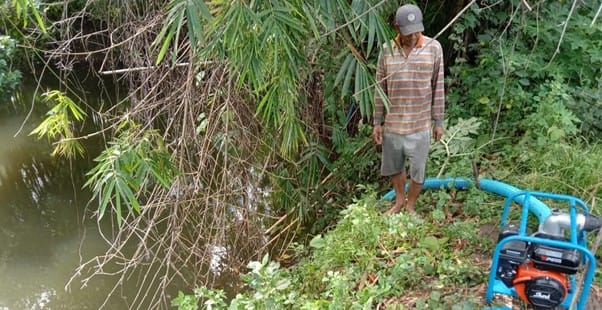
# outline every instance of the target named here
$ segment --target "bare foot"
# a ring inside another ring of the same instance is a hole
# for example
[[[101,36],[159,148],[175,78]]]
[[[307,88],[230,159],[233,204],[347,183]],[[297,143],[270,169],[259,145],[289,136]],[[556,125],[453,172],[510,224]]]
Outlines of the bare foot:
[[[406,210],[410,213],[415,213],[415,209],[413,205],[408,205],[410,204],[406,205]]]
[[[392,207],[385,212],[386,215],[390,215],[395,214],[400,212],[401,208],[401,206],[396,204],[395,203]]]
[[[385,214],[390,215],[395,214],[400,212],[403,207],[407,202],[408,201],[404,198],[400,201],[402,202],[395,201],[390,209],[385,212]]]

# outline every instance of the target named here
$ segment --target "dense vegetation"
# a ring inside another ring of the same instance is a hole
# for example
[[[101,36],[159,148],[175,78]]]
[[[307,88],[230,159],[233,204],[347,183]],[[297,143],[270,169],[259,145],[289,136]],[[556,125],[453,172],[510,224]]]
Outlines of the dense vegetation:
[[[21,77],[21,72],[15,68],[11,66],[10,62],[13,57],[14,52],[16,43],[13,39],[7,36],[0,36],[0,99],[4,101],[7,100],[12,92],[13,92],[20,81]]]
[[[98,199],[98,217],[111,216],[118,225],[111,249],[100,259],[93,259],[81,267],[85,278],[113,262],[122,265],[121,280],[151,270],[163,277],[141,277],[140,287],[152,286],[154,294],[139,293],[132,302],[165,308],[172,301],[165,293],[175,274],[191,283],[210,285],[217,275],[206,268],[216,246],[225,249],[221,274],[238,271],[251,258],[271,257],[288,263],[291,254],[297,264],[290,269],[278,268],[268,259],[253,263],[245,281],[252,290],[232,301],[268,307],[270,303],[306,306],[405,304],[394,298],[426,283],[440,287],[427,298],[430,304],[444,308],[448,285],[456,288],[482,284],[490,247],[476,232],[480,224],[496,221],[496,208],[477,208],[495,199],[473,191],[463,194],[440,191],[425,194],[418,209],[423,218],[403,214],[392,217],[378,216],[378,194],[387,190],[389,181],[378,176],[379,155],[369,136],[374,84],[374,65],[380,46],[394,35],[388,23],[399,1],[201,1],[195,0],[149,1],[71,1],[61,5],[39,1],[15,0],[2,3],[3,31],[19,41],[21,54],[67,81],[75,67],[87,62],[92,73],[114,76],[129,90],[126,95],[102,107],[91,107],[68,97],[72,85],[62,84],[57,92],[48,93],[49,117],[33,132],[54,142],[56,155],[74,156],[85,151],[77,137],[106,136],[106,147],[89,174],[88,185]],[[447,129],[442,142],[433,145],[428,176],[484,176],[503,180],[518,187],[572,194],[594,207],[602,195],[602,143],[602,29],[599,6],[589,1],[485,1],[416,1],[424,9],[427,35],[439,38],[446,50]],[[101,127],[97,132],[78,132],[78,123],[87,119]],[[199,295],[225,304],[218,291],[198,288]],[[197,301],[195,296],[181,295],[175,302],[184,306]],[[137,245],[132,258],[121,255],[123,247]],[[479,243],[456,244],[459,235]],[[349,247],[328,247],[323,244],[352,242]],[[468,308],[479,296],[465,298]],[[404,262],[413,264],[414,272],[408,273]],[[0,71],[12,72],[9,66]]]
[[[248,308],[261,309],[285,308],[292,309],[371,309],[390,308],[447,309],[474,309],[483,306],[483,283],[488,270],[489,260],[485,255],[493,244],[491,236],[479,234],[480,220],[489,219],[491,211],[499,211],[497,206],[489,201],[492,197],[476,190],[464,193],[458,192],[453,202],[470,206],[454,217],[435,206],[443,198],[445,204],[451,202],[443,197],[449,194],[443,191],[421,200],[423,207],[419,211],[420,215],[403,213],[392,216],[381,215],[390,202],[379,200],[373,189],[364,189],[361,198],[341,212],[341,219],[333,229],[312,239],[308,246],[296,244],[292,247],[295,257],[304,257],[291,268],[284,268],[274,261],[269,261],[267,255],[263,260],[249,263],[249,272],[241,277],[250,290],[237,295],[228,303],[224,292],[203,287],[195,289],[195,295],[181,295],[173,301],[181,309],[195,309],[199,298],[205,306],[224,307],[228,304],[234,309]]]

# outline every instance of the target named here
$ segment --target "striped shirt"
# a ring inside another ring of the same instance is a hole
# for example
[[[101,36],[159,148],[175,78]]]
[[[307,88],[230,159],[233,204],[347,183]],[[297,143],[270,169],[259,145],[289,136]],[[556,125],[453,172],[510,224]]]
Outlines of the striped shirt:
[[[384,119],[384,131],[401,134],[409,134],[431,129],[433,121],[435,126],[442,126],[443,122],[445,102],[444,85],[444,69],[442,47],[438,41],[422,35],[408,57],[396,41],[391,41],[392,53],[389,48],[389,44],[384,44],[378,59],[378,64],[375,78],[384,92],[375,91],[375,108],[373,121],[374,125],[382,124]],[[380,95],[386,95],[389,100],[389,107],[385,107],[387,100]]]

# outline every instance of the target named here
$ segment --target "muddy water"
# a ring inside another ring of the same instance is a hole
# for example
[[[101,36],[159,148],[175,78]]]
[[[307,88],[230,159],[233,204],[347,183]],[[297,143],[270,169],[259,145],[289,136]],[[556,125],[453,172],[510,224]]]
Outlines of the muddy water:
[[[91,158],[85,157],[72,162],[58,161],[50,156],[51,149],[49,144],[28,135],[39,118],[38,110],[46,112],[47,108],[35,109],[33,114],[27,119],[30,101],[7,108],[11,103],[0,103],[0,310],[17,309],[97,309],[103,304],[108,293],[114,287],[112,278],[96,278],[83,289],[79,280],[66,289],[66,285],[80,263],[106,251],[107,243],[100,237],[98,224],[91,216],[92,205],[88,206],[90,194],[82,188],[85,173],[92,162]],[[105,305],[107,309],[128,309],[125,299],[118,297],[110,299]]]
[[[55,81],[46,80],[45,85],[38,87],[35,82],[24,81],[24,87],[11,102],[0,102],[0,310],[45,309],[79,310],[84,309],[148,309],[136,296],[139,290],[146,291],[146,287],[139,287],[134,275],[124,286],[114,287],[120,275],[105,275],[95,277],[84,286],[82,282],[86,276],[75,276],[78,267],[98,255],[103,255],[110,246],[103,236],[109,236],[114,228],[106,215],[103,223],[98,223],[93,215],[96,205],[90,201],[91,193],[82,186],[86,180],[85,174],[93,167],[95,158],[101,150],[103,143],[98,136],[84,141],[85,155],[70,161],[51,157],[52,147],[48,142],[28,135],[40,122],[50,107],[41,101],[40,93],[50,89],[65,89]],[[117,88],[109,82],[86,77],[70,79],[70,85],[77,85],[77,94],[69,94],[79,105],[106,106],[118,100]],[[223,273],[212,265],[221,266],[223,247],[211,246],[214,250],[214,257],[209,268],[218,278],[216,285],[232,294],[237,290],[238,275]],[[182,283],[175,283],[166,291],[167,302],[181,290],[190,293],[192,288]],[[78,128],[85,134],[96,131],[93,116],[89,113],[85,128]]]

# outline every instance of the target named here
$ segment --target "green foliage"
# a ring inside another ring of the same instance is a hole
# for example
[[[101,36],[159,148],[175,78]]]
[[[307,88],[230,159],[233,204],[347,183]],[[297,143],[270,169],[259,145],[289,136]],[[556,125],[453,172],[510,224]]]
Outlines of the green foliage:
[[[140,131],[138,126],[131,121],[123,124],[120,128],[118,137],[113,141],[109,142],[109,147],[102,152],[95,160],[97,164],[88,174],[88,179],[84,186],[91,188],[94,195],[99,198],[98,216],[100,220],[106,212],[108,206],[112,206],[119,226],[121,225],[124,216],[122,212],[124,207],[128,213],[138,214],[141,210],[139,197],[143,197],[150,185],[157,183],[167,190],[178,173],[178,170],[171,160],[171,155],[164,144],[163,139],[157,131],[152,130]]]
[[[439,172],[436,176],[441,176],[445,172],[450,161],[457,160],[473,159],[478,157],[478,150],[484,146],[477,146],[474,136],[478,134],[482,122],[478,119],[473,117],[465,120],[460,118],[455,125],[449,126],[444,130],[444,134],[439,142],[432,145],[429,159],[437,164],[435,166],[439,167]],[[459,174],[465,176],[466,172]],[[470,171],[470,165],[467,170]]]
[[[297,210],[296,219],[304,223],[315,217],[310,209],[311,201],[315,201],[316,197],[323,194],[323,190],[316,187],[320,180],[324,166],[328,167],[331,163],[328,157],[328,150],[322,145],[315,143],[310,143],[303,151],[298,161],[293,163],[289,163],[285,162],[278,165],[273,173],[270,177],[270,182],[273,186],[270,198],[272,205],[279,208],[277,211],[286,212],[290,210]]]
[[[379,91],[372,74],[379,49],[395,35],[386,22],[386,16],[394,12],[399,2],[374,0],[303,1],[299,0],[225,1],[171,0],[163,12],[165,21],[153,43],[155,64],[191,61],[202,71],[191,74],[200,85],[206,71],[223,71],[229,93],[219,89],[228,99],[215,99],[215,104],[242,105],[257,117],[261,129],[248,135],[259,140],[261,158],[248,158],[252,167],[265,167],[273,212],[297,212],[291,221],[313,224],[314,234],[341,218],[336,228],[311,240],[312,254],[289,271],[266,259],[249,265],[250,271],[243,279],[249,288],[236,297],[234,308],[266,308],[282,304],[298,309],[375,308],[377,304],[428,285],[438,287],[415,301],[418,308],[458,308],[466,306],[453,303],[466,297],[443,291],[442,287],[471,285],[482,280],[483,269],[473,263],[485,243],[476,233],[476,220],[492,218],[496,210],[482,193],[438,191],[420,196],[424,218],[406,214],[384,217],[379,215],[381,202],[369,195],[344,208],[363,183],[378,182],[378,149],[372,145],[369,122],[374,91]],[[569,1],[541,1],[533,3],[534,11],[522,10],[522,1],[485,0],[475,4],[455,25],[446,39],[449,69],[447,114],[448,126],[442,142],[434,144],[428,174],[464,176],[470,173],[475,160],[484,163],[485,173],[500,175],[522,187],[572,193],[593,202],[600,194],[600,145],[596,140],[602,129],[601,85],[602,33],[599,22],[590,24],[598,5],[582,0],[576,12],[569,17]],[[99,156],[86,184],[99,200],[99,219],[112,207],[121,226],[125,214],[137,214],[152,182],[168,189],[177,172],[159,133],[128,124]],[[236,140],[242,135],[214,131],[215,110],[202,108],[197,114],[196,133],[213,141],[227,161],[237,154]],[[73,112],[67,107],[35,133],[55,137],[61,143],[71,141]],[[173,305],[194,310],[201,299],[205,306],[225,307],[225,297],[218,291],[199,288],[192,297],[181,293]],[[88,12],[104,12],[110,18],[120,14],[122,1],[92,1]],[[32,0],[14,0],[19,16],[37,19]],[[134,36],[121,36],[129,46],[149,46],[138,42],[161,26],[145,28]],[[443,7],[454,1],[434,1],[424,16],[446,16],[450,12],[430,12],[431,8]],[[455,220],[446,208],[464,211],[468,216]],[[62,153],[77,153],[77,146],[66,147]],[[135,1],[137,10],[153,2]],[[241,111],[229,110],[223,117],[228,118]],[[149,98],[169,98],[169,92]],[[112,19],[101,28],[114,24],[124,28]],[[133,4],[125,12],[136,14]],[[150,16],[154,10],[139,10]],[[125,33],[115,29],[115,38]],[[440,30],[427,27],[429,34]],[[469,240],[460,245],[454,240]],[[146,50],[134,50],[136,56]]]
[[[78,154],[82,155],[84,151],[83,147],[76,137],[74,130],[73,120],[82,122],[87,114],[65,94],[56,90],[43,93],[45,103],[55,103],[54,107],[46,114],[46,118],[33,130],[30,133],[30,135],[37,135],[39,139],[45,137],[51,140],[56,140],[54,149],[52,153],[53,156],[59,155],[69,157],[73,157]]]
[[[358,103],[360,114],[364,117],[371,117],[374,94],[374,87],[380,87],[375,83],[374,74],[375,68],[374,64],[382,45],[390,40],[394,35],[393,31],[387,24],[383,17],[383,8],[376,6],[376,1],[345,1],[337,0],[335,6],[331,3],[322,3],[318,5],[320,21],[325,27],[327,31],[331,31],[337,24],[347,25],[330,40],[342,41],[343,48],[337,55],[336,61],[340,61],[334,80],[334,86],[338,88],[337,94],[342,98],[349,98]]]
[[[250,292],[243,294],[237,294],[229,303],[229,307],[226,303],[226,297],[224,292],[220,290],[214,290],[203,287],[195,288],[195,295],[186,295],[181,292],[178,295],[172,302],[172,306],[177,306],[179,310],[192,310],[197,309],[199,300],[203,301],[203,309],[276,309],[289,308],[294,309],[293,305],[298,301],[299,297],[296,292],[291,290],[291,277],[290,273],[280,267],[278,263],[269,260],[266,254],[261,262],[253,261],[248,264],[250,271],[242,276],[243,281],[247,284]]]
[[[12,59],[15,52],[16,44],[15,40],[8,36],[0,35],[0,99],[6,100],[9,96],[15,89],[21,80],[21,71],[14,69],[11,65]]]
[[[253,292],[253,294],[239,294],[230,302],[230,308],[235,309],[273,309],[283,307],[289,307],[293,305],[297,297],[296,292],[291,290],[291,281],[289,273],[280,267],[278,263],[269,260],[266,254],[261,262],[253,261],[246,266],[250,269],[249,273],[242,276],[243,280]]]
[[[592,86],[585,86],[573,92],[574,94],[573,100],[569,101],[566,105],[580,118],[580,131],[584,133],[590,133],[590,135],[595,135],[602,132],[602,76],[597,79],[597,84],[593,84]]]
[[[179,291],[177,297],[172,300],[171,305],[176,307],[180,310],[197,310],[198,308],[198,304],[197,306],[198,301],[196,296],[192,295],[185,295],[183,292]]]
[[[424,219],[416,215],[403,213],[391,216],[381,216],[382,201],[376,200],[376,195],[371,189],[366,194],[341,212],[342,219],[332,230],[314,237],[309,244],[311,252],[291,268],[285,269],[264,257],[261,262],[251,262],[248,266],[250,271],[242,277],[248,288],[229,302],[228,309],[372,309],[378,305],[390,307],[404,307],[408,303],[396,302],[395,298],[423,288],[431,293],[417,295],[413,300],[418,309],[460,309],[478,307],[481,297],[470,298],[459,292],[450,292],[444,288],[473,285],[484,282],[487,262],[482,265],[476,264],[483,249],[479,245],[485,244],[478,232],[478,223],[468,218],[453,220],[442,219],[440,224],[432,224],[432,218]],[[466,247],[464,242],[468,242],[474,247]],[[431,292],[431,287],[440,288]],[[200,299],[199,294],[195,292],[195,297]],[[218,302],[226,302],[222,297]],[[177,300],[185,300],[180,296]]]
[[[596,200],[599,201],[602,196],[602,160],[602,144],[598,142],[593,144],[583,140],[575,140],[570,143],[551,143],[544,147],[540,148],[525,146],[523,153],[515,158],[507,158],[512,162],[503,164],[509,167],[511,180],[523,188],[536,188],[540,190],[567,194],[579,197],[591,205],[596,205]],[[600,210],[594,210],[599,214]]]
[[[273,134],[279,143],[279,153],[283,156],[294,159],[301,146],[306,146],[308,142],[304,125],[300,119],[300,93],[299,84],[306,76],[307,60],[303,49],[309,39],[307,35],[308,21],[303,11],[303,1],[260,1],[248,3],[238,1],[231,4],[218,2],[206,4],[202,1],[176,0],[171,2],[168,8],[168,21],[155,41],[155,45],[161,46],[156,63],[161,62],[170,45],[173,45],[172,58],[174,62],[179,52],[180,33],[185,25],[188,32],[188,42],[200,62],[224,62],[231,72],[237,72],[232,77],[240,88],[248,87],[252,96],[251,100],[256,103],[256,113],[268,129],[266,134]],[[210,10],[216,14],[211,15]]]
[[[587,2],[580,3],[570,17],[570,2],[537,2],[531,11],[520,9],[518,1],[508,1],[495,8],[472,9],[454,26],[453,41],[460,56],[451,67],[447,82],[448,90],[448,119],[455,120],[470,115],[482,121],[482,135],[476,137],[476,144],[485,146],[472,159],[482,164],[484,172],[513,183],[519,187],[571,194],[592,202],[600,193],[598,187],[600,176],[596,158],[598,150],[602,109],[599,90],[601,71],[600,38],[602,34],[602,24],[592,22],[599,5]],[[467,175],[469,160],[464,156],[448,165],[454,175]],[[475,40],[467,41],[471,36]]]
[[[492,220],[500,216],[500,209],[503,203],[503,199],[498,196],[479,189],[475,187],[472,187],[465,191],[455,191],[455,201],[463,204],[462,211],[465,216],[476,219]]]
[[[550,144],[558,143],[564,141],[568,138],[573,137],[579,132],[577,124],[580,123],[579,119],[567,108],[568,104],[572,99],[569,94],[569,87],[561,81],[555,80],[539,86],[539,92],[533,98],[538,104],[534,113],[526,117],[522,126],[526,131],[522,139],[533,146],[532,140],[538,150]]]
[[[558,103],[572,110],[581,121],[580,133],[594,136],[599,133],[600,113],[599,94],[595,89],[599,84],[598,80],[602,73],[600,45],[602,34],[602,24],[591,23],[598,6],[592,3],[581,3],[575,12],[569,16],[570,5],[565,2],[538,2],[531,11],[524,10],[515,12],[518,8],[509,0],[494,10],[490,7],[478,10],[472,10],[454,28],[457,46],[466,50],[465,58],[459,58],[450,69],[451,74],[448,79],[448,115],[452,119],[469,115],[482,118],[493,135],[497,133],[503,136],[520,136],[526,129],[523,117],[538,110],[542,98],[562,99]],[[476,38],[475,42],[468,44],[458,38],[466,38],[466,33]],[[563,96],[559,96],[557,86],[545,86],[550,83],[562,85]],[[568,24],[566,32],[560,25]],[[555,131],[554,135],[563,134]]]
[[[338,0],[333,2],[315,1],[314,6],[316,19],[322,27],[324,34],[319,38],[323,52],[318,54],[318,58],[324,69],[325,83],[325,117],[333,124],[332,141],[334,147],[338,149],[343,148],[348,134],[353,135],[357,132],[357,127],[369,120],[372,114],[374,93],[383,91],[376,82],[374,74],[378,55],[383,45],[389,43],[395,33],[386,20],[389,14],[397,9],[397,4],[393,2],[371,1],[350,1]]]
[[[204,287],[199,287],[194,290],[194,295],[185,295],[183,292],[179,291],[177,297],[172,300],[172,306],[176,306],[180,310],[194,310],[198,309],[198,305],[199,299],[204,300],[203,304],[205,309],[211,310],[212,309],[226,309],[225,295],[224,291],[220,290],[211,290]]]
[[[170,46],[173,45],[172,50],[172,64],[175,64],[180,50],[180,46],[181,42],[180,37],[183,28],[188,30],[188,39],[193,48],[201,45],[204,41],[204,23],[211,20],[212,16],[204,1],[196,0],[171,0],[167,6],[168,14],[161,30],[154,42],[153,45],[160,46],[156,61],[156,65],[160,64],[163,60]]]
[[[294,208],[298,209],[297,218],[301,223],[309,225],[308,229],[312,234],[321,231],[340,216],[339,212],[356,194],[356,185],[378,177],[380,152],[375,148],[371,136],[372,127],[367,125],[361,125],[357,134],[351,138],[345,131],[338,131],[337,135],[341,141],[340,146],[334,151],[319,143],[310,143],[302,152],[299,160],[293,163],[280,163],[270,177],[270,181],[273,186],[270,198],[273,206],[279,207],[278,211],[285,212]]]
[[[381,46],[395,35],[382,16],[396,10],[396,4],[373,1],[348,1],[338,0],[334,2],[289,0],[244,2],[173,0],[166,8],[166,21],[154,42],[157,65],[171,56],[171,63],[190,54],[198,65],[218,64],[227,68],[228,76],[254,110],[263,127],[260,138],[271,149],[266,158],[282,158],[268,176],[272,191],[270,198],[278,211],[287,212],[294,208],[302,223],[310,222],[326,209],[326,216],[320,218],[316,226],[318,230],[328,224],[341,206],[346,204],[353,195],[354,185],[374,176],[378,151],[370,148],[371,142],[368,126],[358,124],[357,119],[366,119],[371,115],[374,83],[374,64]],[[317,135],[309,119],[316,116],[308,115],[307,111],[323,117],[326,134]],[[200,118],[198,132],[204,131]],[[324,98],[323,106],[317,103]],[[325,199],[329,205],[322,205]]]
[[[364,118],[371,116],[374,79],[374,65],[381,45],[390,40],[394,34],[382,16],[397,8],[395,4],[384,4],[379,1],[338,1],[334,2],[289,0],[269,1],[204,2],[187,0],[174,0],[168,5],[166,22],[154,42],[158,64],[171,54],[172,63],[186,51],[190,50],[199,64],[218,63],[228,68],[229,76],[244,94],[264,127],[261,138],[283,159],[269,176],[273,191],[270,198],[278,205],[277,209],[286,212],[296,207],[302,223],[315,217],[320,209],[329,209],[328,216],[322,218],[320,227],[324,227],[337,209],[318,205],[324,194],[347,192],[356,184],[375,174],[373,170],[378,151],[366,147],[371,141],[366,128],[361,128],[358,136],[358,124],[350,119],[352,113]],[[329,131],[327,136],[315,136],[315,128],[310,128],[305,111],[322,108],[308,98],[325,99],[323,110],[315,114],[322,115]],[[312,84],[318,88],[307,88],[308,80],[322,78],[328,90],[320,90],[320,83]],[[342,199],[343,206],[353,196],[351,192],[345,197],[331,197],[330,202]],[[189,16],[192,11],[199,12],[195,20]],[[355,164],[362,163],[361,168],[349,164],[351,158]],[[364,158],[370,161],[360,161],[356,158]],[[324,180],[330,180],[326,189]]]
[[[42,32],[46,33],[46,27],[41,15],[39,7],[39,2],[34,0],[12,0],[12,4],[17,15],[22,22],[24,27],[28,26],[30,20],[33,19]]]

